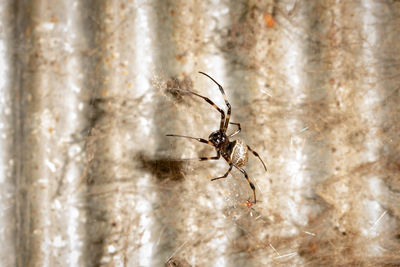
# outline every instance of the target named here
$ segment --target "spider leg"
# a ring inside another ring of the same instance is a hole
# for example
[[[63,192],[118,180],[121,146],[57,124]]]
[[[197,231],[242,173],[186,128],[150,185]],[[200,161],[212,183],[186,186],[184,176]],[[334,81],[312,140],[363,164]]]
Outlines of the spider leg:
[[[241,168],[234,166],[238,169],[243,173],[245,177],[249,184],[249,185],[253,191],[254,201],[254,205],[256,202],[256,195],[255,188],[254,184],[250,181],[248,176],[245,170]]]
[[[241,131],[241,127],[240,123],[229,122],[229,124],[232,124],[237,126],[238,128],[235,132],[228,136],[229,138],[232,137],[237,134]]]
[[[233,165],[231,162],[229,168],[227,171],[223,176],[214,178],[210,180],[213,181],[219,179],[226,178],[231,171],[233,166]]]
[[[221,116],[220,127],[220,129],[223,129],[225,124],[225,115],[224,111],[220,108],[211,100],[209,98],[188,90],[184,90],[179,88],[175,88],[176,90],[192,94],[199,97],[203,99],[208,103],[211,105],[220,112]]]
[[[258,157],[262,164],[263,164],[265,171],[267,171],[267,170],[266,166],[261,158],[257,152],[252,149],[247,145],[248,149],[254,154],[254,156]]]
[[[174,137],[180,137],[184,138],[193,139],[203,143],[210,144],[208,145],[214,146],[211,142],[202,138],[199,138],[187,136],[181,135],[172,134],[168,134],[165,136]]]
[[[181,159],[178,161],[185,161],[196,160],[201,161],[216,160],[220,159],[220,154],[221,153],[217,152],[217,156],[211,157],[205,157],[195,158]]]
[[[231,114],[231,106],[227,99],[227,97],[222,86],[210,76],[207,74],[203,72],[198,72],[208,77],[209,78],[218,86],[221,93],[224,99],[225,103],[228,108],[227,115],[225,123],[223,127],[223,130],[226,131],[228,127],[229,122]]]
[[[201,157],[197,160],[201,161],[216,160],[220,159],[220,154],[221,153],[217,152],[217,156],[211,157]]]

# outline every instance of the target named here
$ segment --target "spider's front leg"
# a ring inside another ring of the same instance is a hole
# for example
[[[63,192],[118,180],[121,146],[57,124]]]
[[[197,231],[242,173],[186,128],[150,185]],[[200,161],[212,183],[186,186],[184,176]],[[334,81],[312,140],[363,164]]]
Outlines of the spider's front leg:
[[[224,99],[226,105],[228,109],[227,112],[227,114],[225,122],[222,129],[222,126],[221,129],[222,130],[226,131],[228,127],[229,122],[231,114],[231,106],[227,99],[227,97],[223,88],[217,81],[207,74],[203,72],[198,72],[208,77],[209,78],[218,86],[221,93]]]
[[[240,133],[241,129],[241,127],[240,123],[229,122],[229,124],[236,125],[238,128],[235,132],[229,135],[229,138],[232,137],[237,134]]]

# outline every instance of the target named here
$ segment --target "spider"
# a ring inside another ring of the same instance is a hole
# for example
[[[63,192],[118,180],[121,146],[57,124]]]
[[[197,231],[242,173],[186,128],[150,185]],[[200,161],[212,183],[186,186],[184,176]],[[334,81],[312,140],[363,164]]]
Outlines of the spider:
[[[181,159],[184,160],[200,160],[198,161],[216,160],[220,159],[221,154],[229,165],[229,168],[226,173],[222,176],[211,179],[211,181],[226,178],[231,171],[233,167],[237,168],[241,172],[242,172],[253,192],[254,200],[254,205],[256,201],[255,185],[251,182],[247,173],[243,168],[246,164],[248,160],[248,151],[252,152],[254,156],[258,157],[266,172],[267,169],[259,154],[239,139],[232,141],[228,139],[238,134],[241,130],[241,123],[229,122],[231,114],[231,106],[227,99],[226,95],[222,86],[210,76],[203,72],[198,72],[209,78],[218,86],[227,107],[228,108],[226,116],[224,110],[218,107],[213,101],[208,98],[191,91],[177,88],[177,90],[191,94],[201,98],[214,107],[221,114],[220,127],[218,130],[213,132],[209,135],[208,140],[189,136],[172,134],[168,134],[165,136],[174,137],[179,137],[197,140],[198,141],[215,147],[217,155],[213,157],[203,157],[192,159]],[[229,124],[237,126],[236,131],[229,135],[226,134]]]

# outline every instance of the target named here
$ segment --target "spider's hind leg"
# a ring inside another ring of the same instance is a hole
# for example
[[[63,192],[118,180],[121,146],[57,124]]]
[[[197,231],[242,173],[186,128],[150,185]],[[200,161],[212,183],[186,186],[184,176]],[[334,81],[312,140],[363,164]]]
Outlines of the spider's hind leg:
[[[251,148],[249,148],[251,147],[247,145],[248,150],[252,152],[254,155],[254,156],[258,157],[262,164],[265,170],[266,172],[267,170],[266,166],[265,164],[261,158],[258,153]]]
[[[231,171],[233,167],[233,165],[234,164],[230,163],[230,166],[228,170],[223,176],[214,178],[210,180],[213,181],[219,179],[226,178]]]
[[[253,192],[254,200],[254,205],[256,202],[256,195],[255,188],[254,184],[250,181],[248,175],[244,169],[240,168],[238,168],[244,175],[249,184],[249,185],[251,188]]]

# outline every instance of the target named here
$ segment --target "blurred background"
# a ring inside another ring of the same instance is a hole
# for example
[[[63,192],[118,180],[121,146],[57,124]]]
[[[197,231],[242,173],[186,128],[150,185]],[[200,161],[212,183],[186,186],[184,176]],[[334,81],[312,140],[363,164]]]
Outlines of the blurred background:
[[[315,1],[281,0],[258,1],[104,0],[1,0],[0,5],[0,245],[0,266],[400,266],[400,71],[400,2],[395,0]],[[238,136],[260,154],[269,169],[266,173],[258,159],[250,155],[246,169],[256,188],[258,204],[248,205],[252,191],[241,173],[235,169],[227,178],[211,182],[211,178],[223,175],[229,167],[225,161],[181,161],[177,159],[216,155],[212,147],[192,140],[166,137],[167,133],[206,138],[219,127],[220,114],[200,98],[178,92],[172,88],[188,89],[210,98],[220,107],[226,109],[218,86],[197,71],[205,71],[222,85],[232,106],[232,122],[241,122],[242,132]]]

